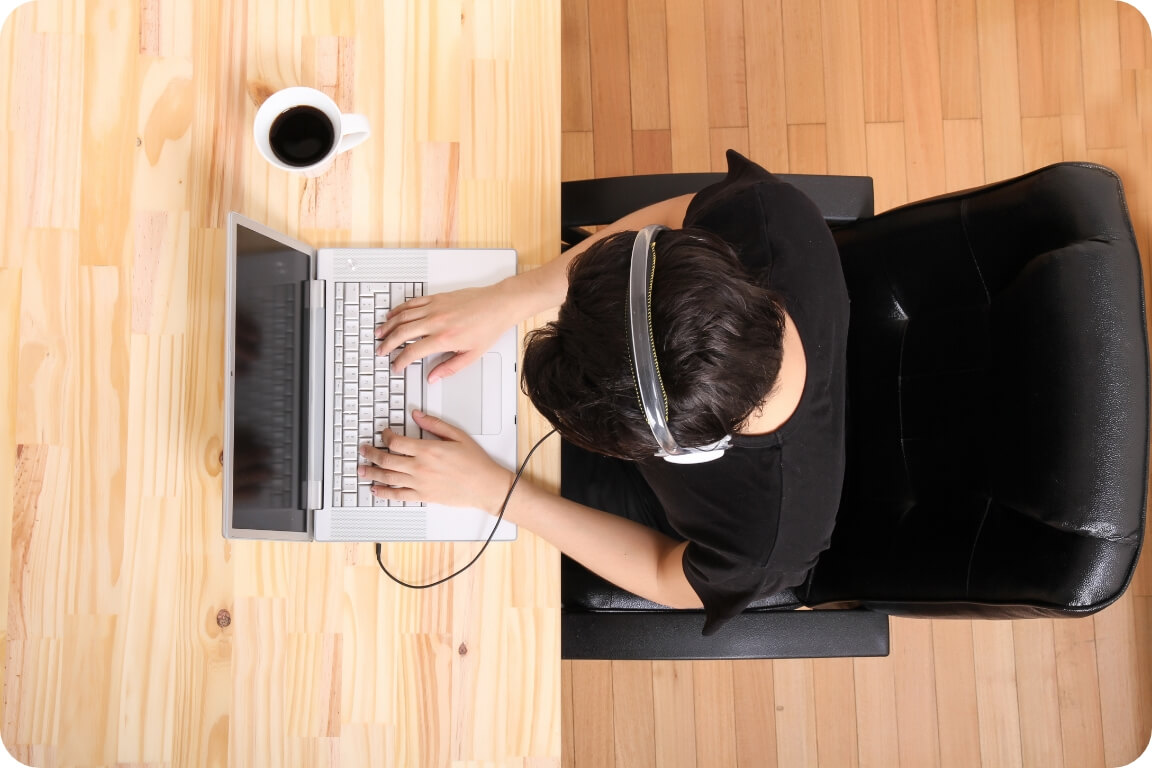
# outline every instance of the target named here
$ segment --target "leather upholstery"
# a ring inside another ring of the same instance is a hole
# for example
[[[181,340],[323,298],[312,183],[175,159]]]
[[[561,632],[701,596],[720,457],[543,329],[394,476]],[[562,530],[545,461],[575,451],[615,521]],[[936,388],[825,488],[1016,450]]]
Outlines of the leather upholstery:
[[[836,211],[858,211],[858,221],[834,228],[852,304],[848,356],[848,459],[843,498],[831,546],[801,587],[770,596],[701,646],[699,617],[642,601],[563,558],[564,658],[727,658],[886,654],[887,626],[867,623],[879,612],[926,616],[999,618],[1088,615],[1121,596],[1135,569],[1144,532],[1149,456],[1149,362],[1141,266],[1120,180],[1105,167],[1068,162],[985,187],[926,200],[871,218],[871,189],[864,195],[856,178],[812,189],[817,196],[831,192],[832,224],[845,221]],[[565,199],[565,225],[611,221],[635,207],[605,210],[601,194],[620,179],[581,182]],[[824,648],[823,611],[788,611],[798,601],[810,607],[871,609],[834,612],[840,643]],[[641,177],[645,195],[668,189],[668,176]],[[789,180],[808,192],[805,176]]]
[[[1143,535],[1147,484],[1149,368],[1140,260],[1118,176],[1099,166],[1062,163],[1010,181],[906,206],[836,231],[850,295],[848,469],[833,541],[799,593],[807,605],[856,604],[898,614],[1001,617],[1079,615],[1099,610],[1120,596],[1132,576]]]

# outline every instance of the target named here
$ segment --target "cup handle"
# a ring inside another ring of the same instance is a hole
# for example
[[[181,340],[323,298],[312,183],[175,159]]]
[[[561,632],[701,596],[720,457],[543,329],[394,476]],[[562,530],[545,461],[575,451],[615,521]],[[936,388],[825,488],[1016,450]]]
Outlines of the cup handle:
[[[345,113],[340,116],[341,121],[342,133],[336,154],[342,153],[358,145],[367,139],[371,133],[367,118],[362,114]]]

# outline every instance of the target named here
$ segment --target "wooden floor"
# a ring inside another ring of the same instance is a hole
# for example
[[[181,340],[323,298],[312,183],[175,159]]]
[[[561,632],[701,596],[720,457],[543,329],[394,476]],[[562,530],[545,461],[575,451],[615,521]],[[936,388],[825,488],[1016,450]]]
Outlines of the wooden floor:
[[[654,172],[721,170],[724,149],[734,147],[774,171],[871,175],[875,180],[878,210],[943,192],[1003,179],[1058,160],[1088,160],[1110,165],[1123,176],[1147,274],[1152,203],[1152,39],[1144,19],[1127,4],[1101,0],[563,0],[563,170],[565,179]],[[1032,766],[1078,768],[1126,766],[1147,747],[1152,726],[1152,565],[1146,556],[1126,597],[1090,619],[993,622],[894,620],[889,658],[861,660],[679,663],[564,662],[564,765],[579,768],[802,766]]]

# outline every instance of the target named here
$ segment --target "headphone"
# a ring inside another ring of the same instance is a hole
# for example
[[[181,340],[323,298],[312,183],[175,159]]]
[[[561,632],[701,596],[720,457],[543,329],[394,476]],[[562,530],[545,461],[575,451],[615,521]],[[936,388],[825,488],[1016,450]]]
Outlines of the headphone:
[[[633,359],[634,379],[640,403],[647,423],[660,448],[655,455],[675,464],[694,464],[707,462],[720,458],[731,443],[732,435],[727,435],[711,444],[694,448],[678,446],[667,425],[668,409],[666,396],[660,374],[651,325],[651,288],[654,280],[655,260],[655,235],[668,228],[661,225],[649,225],[638,232],[632,247],[628,292],[630,345]]]

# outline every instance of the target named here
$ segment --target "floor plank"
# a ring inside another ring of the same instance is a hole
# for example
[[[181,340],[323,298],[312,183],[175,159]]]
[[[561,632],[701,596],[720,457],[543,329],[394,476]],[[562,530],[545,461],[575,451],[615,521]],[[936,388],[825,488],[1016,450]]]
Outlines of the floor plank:
[[[1096,646],[1093,620],[1089,618],[1054,622],[1055,653],[1060,706],[1061,733],[1065,765],[1086,768],[1105,766],[1098,671],[1096,665]]]
[[[858,729],[856,711],[855,680],[852,659],[820,659],[813,663],[814,692],[816,715],[817,752],[820,764],[857,768],[859,763]]]
[[[613,707],[607,704],[613,701],[613,686],[612,663],[603,661],[581,661],[572,663],[572,697],[574,704],[571,738],[576,766],[600,766],[612,768],[616,765],[615,726]]]
[[[894,659],[896,708],[899,736],[900,765],[927,768],[940,765],[939,715],[937,706],[931,622],[910,619],[892,621],[891,653]]]
[[[936,705],[939,731],[941,768],[958,768],[981,764],[981,754],[978,704],[971,622],[960,620],[932,620],[932,647],[936,688]]]
[[[654,719],[657,765],[661,768],[695,768],[697,764],[696,734],[693,679],[694,675],[692,663],[679,661],[652,662]],[[598,765],[594,763],[587,763],[589,768]]]
[[[616,751],[616,765],[643,768],[656,765],[655,733],[652,675],[652,662],[636,661],[611,661],[612,677],[612,693],[611,697]]]
[[[1040,619],[1033,621],[1013,621],[1012,625],[1015,660],[1017,697],[1019,713],[1022,764],[1027,768],[1048,766],[1059,768],[1064,765],[1063,749],[1059,740],[1052,738],[1052,734],[1060,732],[1061,728],[1055,654],[1055,646],[1052,620]]]
[[[769,660],[736,661],[733,666],[733,694],[737,758],[735,765],[739,768],[778,768],[776,736],[775,701],[773,671],[773,662]]]
[[[1014,640],[1011,623],[1006,621],[973,621],[972,625],[974,658],[976,673],[982,760],[985,764],[1009,767],[1022,765],[1022,756]]]
[[[773,675],[777,744],[777,758],[780,765],[799,768],[819,765],[814,683],[813,659],[788,659],[775,661]]]
[[[667,26],[664,0],[628,0],[627,11],[628,50],[632,120],[633,129],[639,131],[667,130],[670,126],[667,35],[662,32]]]
[[[734,661],[707,661],[696,663],[693,667],[693,688],[695,711],[697,766],[734,766],[737,762],[736,733],[730,726],[735,722],[733,672]]]
[[[788,124],[822,124],[825,120],[824,74],[821,15],[820,4],[804,0],[782,0],[783,39],[785,60],[788,65],[785,70],[785,99]]]

